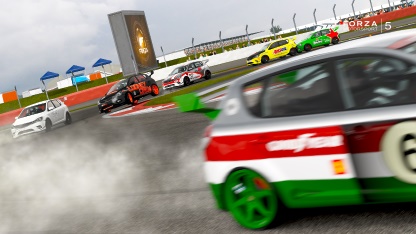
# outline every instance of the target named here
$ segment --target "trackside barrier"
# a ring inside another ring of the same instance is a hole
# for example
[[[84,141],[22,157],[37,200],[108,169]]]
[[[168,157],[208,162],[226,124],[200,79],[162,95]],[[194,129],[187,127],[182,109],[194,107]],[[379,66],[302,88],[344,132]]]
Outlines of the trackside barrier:
[[[0,94],[0,104],[16,100],[18,99],[17,93],[14,89],[13,91],[11,91]]]
[[[350,31],[359,30],[368,27],[376,26],[377,25],[402,18],[415,15],[416,13],[416,6],[412,6],[412,7],[405,8],[397,10],[390,12],[384,13],[359,20],[353,21],[347,23]]]
[[[83,103],[89,101],[103,97],[106,92],[108,91],[111,86],[117,82],[117,81],[111,83],[92,88],[67,95],[60,97],[59,99],[63,101],[68,107]],[[22,109],[17,109],[19,110],[15,110],[1,114],[0,115],[0,126],[11,124],[14,122],[16,115],[17,117]]]

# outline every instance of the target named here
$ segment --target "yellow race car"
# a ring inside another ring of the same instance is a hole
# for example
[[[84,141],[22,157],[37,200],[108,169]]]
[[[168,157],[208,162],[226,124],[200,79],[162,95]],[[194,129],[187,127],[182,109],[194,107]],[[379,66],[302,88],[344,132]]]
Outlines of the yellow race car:
[[[281,39],[275,40],[267,44],[259,51],[252,55],[247,58],[247,65],[252,65],[263,64],[269,62],[270,60],[283,57],[289,54],[289,55],[293,56],[297,54],[296,44],[294,40],[296,39],[294,38],[287,38],[285,39]]]

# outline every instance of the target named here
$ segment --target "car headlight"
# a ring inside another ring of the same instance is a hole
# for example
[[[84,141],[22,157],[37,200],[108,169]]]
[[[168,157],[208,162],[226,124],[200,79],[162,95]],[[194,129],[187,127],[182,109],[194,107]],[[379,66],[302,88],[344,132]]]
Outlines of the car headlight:
[[[38,122],[43,120],[43,117],[40,117],[38,118],[33,122]]]
[[[121,91],[117,93],[116,96],[118,97],[122,95]]]

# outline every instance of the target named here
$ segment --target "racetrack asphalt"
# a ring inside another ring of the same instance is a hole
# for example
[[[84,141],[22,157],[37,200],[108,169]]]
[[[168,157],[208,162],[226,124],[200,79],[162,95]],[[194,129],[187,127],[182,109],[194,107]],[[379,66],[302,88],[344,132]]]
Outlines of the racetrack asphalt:
[[[0,134],[1,162],[0,200],[2,209],[0,217],[0,233],[253,233],[236,224],[229,213],[217,209],[212,195],[203,177],[203,159],[199,143],[205,127],[209,124],[209,120],[200,114],[188,113],[180,113],[176,110],[172,110],[116,119],[104,119],[93,110],[87,109],[78,111],[73,114],[74,123],[69,126],[59,126],[48,133],[33,135],[6,141],[4,136]],[[291,210],[285,213],[285,223],[263,233],[411,233],[415,228],[416,203],[357,206],[330,208]]]

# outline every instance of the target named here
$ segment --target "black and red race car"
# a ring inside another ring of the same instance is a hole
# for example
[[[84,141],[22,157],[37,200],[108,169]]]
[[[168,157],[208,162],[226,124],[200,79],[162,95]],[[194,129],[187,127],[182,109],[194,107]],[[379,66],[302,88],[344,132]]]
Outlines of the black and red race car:
[[[157,96],[159,93],[159,88],[154,79],[149,76],[145,74],[138,74],[125,79],[121,80],[112,86],[103,98],[98,101],[98,108],[100,113],[107,113],[111,111],[111,109],[127,104],[131,104],[135,103],[139,99],[147,95]]]

